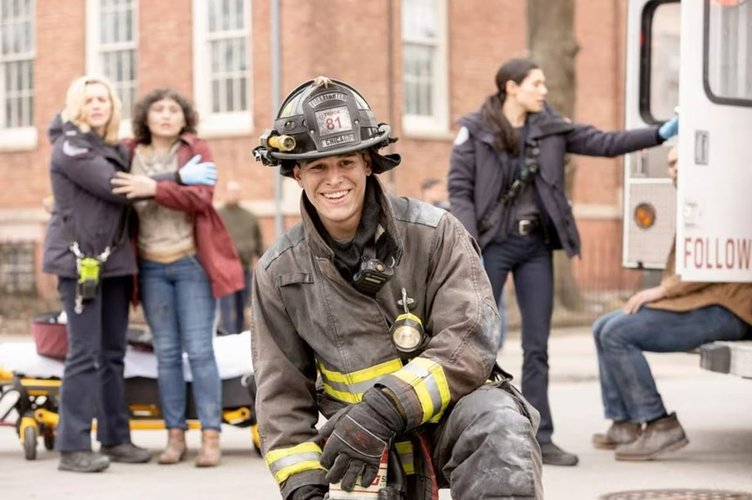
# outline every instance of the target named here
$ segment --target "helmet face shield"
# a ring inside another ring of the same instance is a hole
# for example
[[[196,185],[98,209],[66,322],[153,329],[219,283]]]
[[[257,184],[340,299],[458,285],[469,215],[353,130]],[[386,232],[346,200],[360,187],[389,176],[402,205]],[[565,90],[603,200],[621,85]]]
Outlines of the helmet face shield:
[[[299,162],[371,148],[375,159],[375,172],[379,173],[379,164],[394,166],[399,162],[379,162],[380,156],[375,151],[397,140],[389,136],[391,129],[387,124],[378,124],[369,105],[357,91],[345,83],[323,77],[318,77],[299,86],[285,99],[275,120],[274,129],[266,131],[260,138],[261,145],[253,151],[256,159],[270,166],[282,165],[282,175],[291,175],[292,169]]]

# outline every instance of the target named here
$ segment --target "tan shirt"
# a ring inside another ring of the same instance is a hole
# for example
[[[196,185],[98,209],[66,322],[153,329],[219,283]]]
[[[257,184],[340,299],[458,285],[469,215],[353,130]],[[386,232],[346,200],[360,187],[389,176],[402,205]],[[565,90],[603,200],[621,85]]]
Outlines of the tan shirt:
[[[680,276],[675,273],[675,241],[668,256],[666,268],[661,283],[666,291],[666,298],[645,305],[652,308],[681,312],[692,310],[711,305],[721,305],[732,312],[746,323],[752,326],[752,283],[718,283],[690,282],[682,281]]]
[[[189,213],[164,207],[152,200],[136,202],[134,206],[139,218],[139,228],[138,243],[139,257],[148,260],[163,263],[170,263],[196,253],[193,230],[193,218]],[[176,143],[166,154],[158,154],[148,145],[136,146],[131,173],[151,176],[151,175],[177,172],[178,166],[177,151],[180,143]]]

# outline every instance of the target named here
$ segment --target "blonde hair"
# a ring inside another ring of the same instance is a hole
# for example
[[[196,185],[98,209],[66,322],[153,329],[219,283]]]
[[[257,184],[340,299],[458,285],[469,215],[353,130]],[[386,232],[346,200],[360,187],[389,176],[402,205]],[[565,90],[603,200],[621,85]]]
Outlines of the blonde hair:
[[[86,132],[90,131],[91,127],[85,120],[83,112],[85,101],[85,87],[89,84],[102,84],[107,90],[111,105],[111,115],[109,120],[105,127],[103,136],[106,143],[113,144],[117,143],[119,139],[118,135],[121,118],[121,110],[122,104],[115,91],[112,84],[107,78],[100,76],[93,76],[87,75],[78,78],[73,81],[67,91],[65,105],[61,115],[64,122],[71,122],[78,126],[81,131]]]

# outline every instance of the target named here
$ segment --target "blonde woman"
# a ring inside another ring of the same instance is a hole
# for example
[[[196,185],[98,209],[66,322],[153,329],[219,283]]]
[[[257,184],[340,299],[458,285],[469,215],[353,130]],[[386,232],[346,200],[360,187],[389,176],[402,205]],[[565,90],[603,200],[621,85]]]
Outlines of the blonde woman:
[[[110,83],[105,78],[84,76],[75,80],[68,89],[64,110],[53,122],[48,132],[52,145],[50,172],[55,205],[48,228],[44,251],[44,271],[58,276],[58,289],[67,315],[69,348],[66,360],[60,398],[60,421],[57,431],[57,446],[61,455],[58,469],[79,472],[97,472],[106,469],[111,461],[137,463],[150,461],[150,452],[132,444],[129,428],[129,416],[124,395],[124,361],[129,302],[137,267],[134,252],[128,237],[128,199],[112,193],[110,181],[116,174],[129,168],[128,151],[117,143],[121,104]],[[97,440],[102,444],[100,452],[92,451],[91,426],[93,417],[97,418]]]

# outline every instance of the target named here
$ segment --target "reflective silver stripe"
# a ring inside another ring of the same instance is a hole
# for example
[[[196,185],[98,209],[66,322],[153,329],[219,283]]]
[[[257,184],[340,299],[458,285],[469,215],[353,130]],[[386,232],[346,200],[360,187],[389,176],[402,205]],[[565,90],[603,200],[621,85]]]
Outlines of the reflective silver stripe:
[[[269,465],[271,471],[275,476],[283,469],[294,465],[301,462],[310,461],[319,461],[321,454],[314,452],[310,452],[308,453],[297,453],[293,455],[282,457],[278,459]]]
[[[403,369],[411,372],[416,376],[421,379],[426,391],[430,398],[433,406],[432,413],[434,415],[442,409],[442,400],[440,391],[436,380],[432,373],[424,366],[420,366],[415,363],[408,363]],[[417,386],[415,389],[418,390]]]

